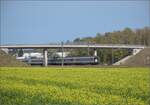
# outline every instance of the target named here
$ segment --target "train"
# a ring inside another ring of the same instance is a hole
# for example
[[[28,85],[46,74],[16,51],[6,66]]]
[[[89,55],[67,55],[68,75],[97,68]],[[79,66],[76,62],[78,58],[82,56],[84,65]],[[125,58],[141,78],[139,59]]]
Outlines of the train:
[[[64,66],[65,65],[87,65],[88,64],[95,65],[100,63],[99,57],[97,56],[88,56],[86,57],[66,57],[62,58],[58,57],[59,58],[52,57],[54,58],[48,58],[48,65],[61,65],[63,61]],[[31,58],[25,59],[20,60],[22,61],[32,65],[44,65],[43,60],[45,59],[41,58],[29,57]]]

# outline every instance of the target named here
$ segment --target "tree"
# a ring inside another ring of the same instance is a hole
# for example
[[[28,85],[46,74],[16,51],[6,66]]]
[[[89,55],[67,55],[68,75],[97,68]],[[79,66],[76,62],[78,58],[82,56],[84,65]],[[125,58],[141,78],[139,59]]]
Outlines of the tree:
[[[76,40],[75,38],[73,42],[80,42],[80,38],[76,38]]]
[[[18,53],[18,57],[22,57],[23,55],[23,50],[21,49],[19,49]]]

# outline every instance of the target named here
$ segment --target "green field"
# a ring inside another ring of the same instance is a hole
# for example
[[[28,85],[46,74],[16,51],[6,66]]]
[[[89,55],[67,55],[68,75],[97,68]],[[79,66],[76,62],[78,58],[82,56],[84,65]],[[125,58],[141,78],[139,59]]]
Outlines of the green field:
[[[39,67],[27,68],[11,68],[5,67],[7,68],[0,68],[0,105],[149,105],[150,99],[150,89],[149,85],[150,75],[150,68],[78,68],[63,68],[63,70],[60,68],[43,68]]]

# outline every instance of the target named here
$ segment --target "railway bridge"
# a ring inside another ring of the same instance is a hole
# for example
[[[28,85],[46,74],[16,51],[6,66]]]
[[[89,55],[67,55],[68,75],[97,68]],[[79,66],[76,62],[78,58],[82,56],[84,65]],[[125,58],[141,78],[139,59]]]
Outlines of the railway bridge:
[[[48,64],[48,56],[47,58],[48,51],[46,50],[53,48],[58,49],[58,48],[60,49],[61,47],[62,51],[62,57],[63,55],[64,48],[73,49],[87,48],[90,49],[88,48],[93,48],[94,50],[94,56],[97,56],[97,49],[107,48],[108,49],[119,49],[117,48],[124,49],[133,49],[133,53],[137,53],[135,52],[139,50],[139,49],[143,49],[147,47],[146,46],[140,45],[135,45],[119,44],[66,44],[60,43],[62,44],[29,44],[31,45],[27,44],[26,45],[24,44],[8,45],[0,45],[0,49],[6,48],[11,49],[15,49],[13,48],[18,49],[43,49],[44,61],[43,59],[44,66],[47,66]],[[62,66],[63,64],[63,59],[62,61]]]

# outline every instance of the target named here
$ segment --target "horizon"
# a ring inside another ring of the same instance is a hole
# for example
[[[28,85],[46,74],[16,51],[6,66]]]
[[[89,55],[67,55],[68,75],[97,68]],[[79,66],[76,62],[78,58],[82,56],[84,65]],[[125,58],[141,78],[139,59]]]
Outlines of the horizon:
[[[67,40],[72,41],[76,38],[90,37],[94,37],[98,33],[105,34],[103,33],[109,32],[120,31],[128,27],[133,30],[140,29],[146,27],[150,27],[150,1],[146,0],[142,1],[89,1],[9,1],[1,1],[1,39],[1,44],[38,44],[55,43],[63,41],[66,42]]]

